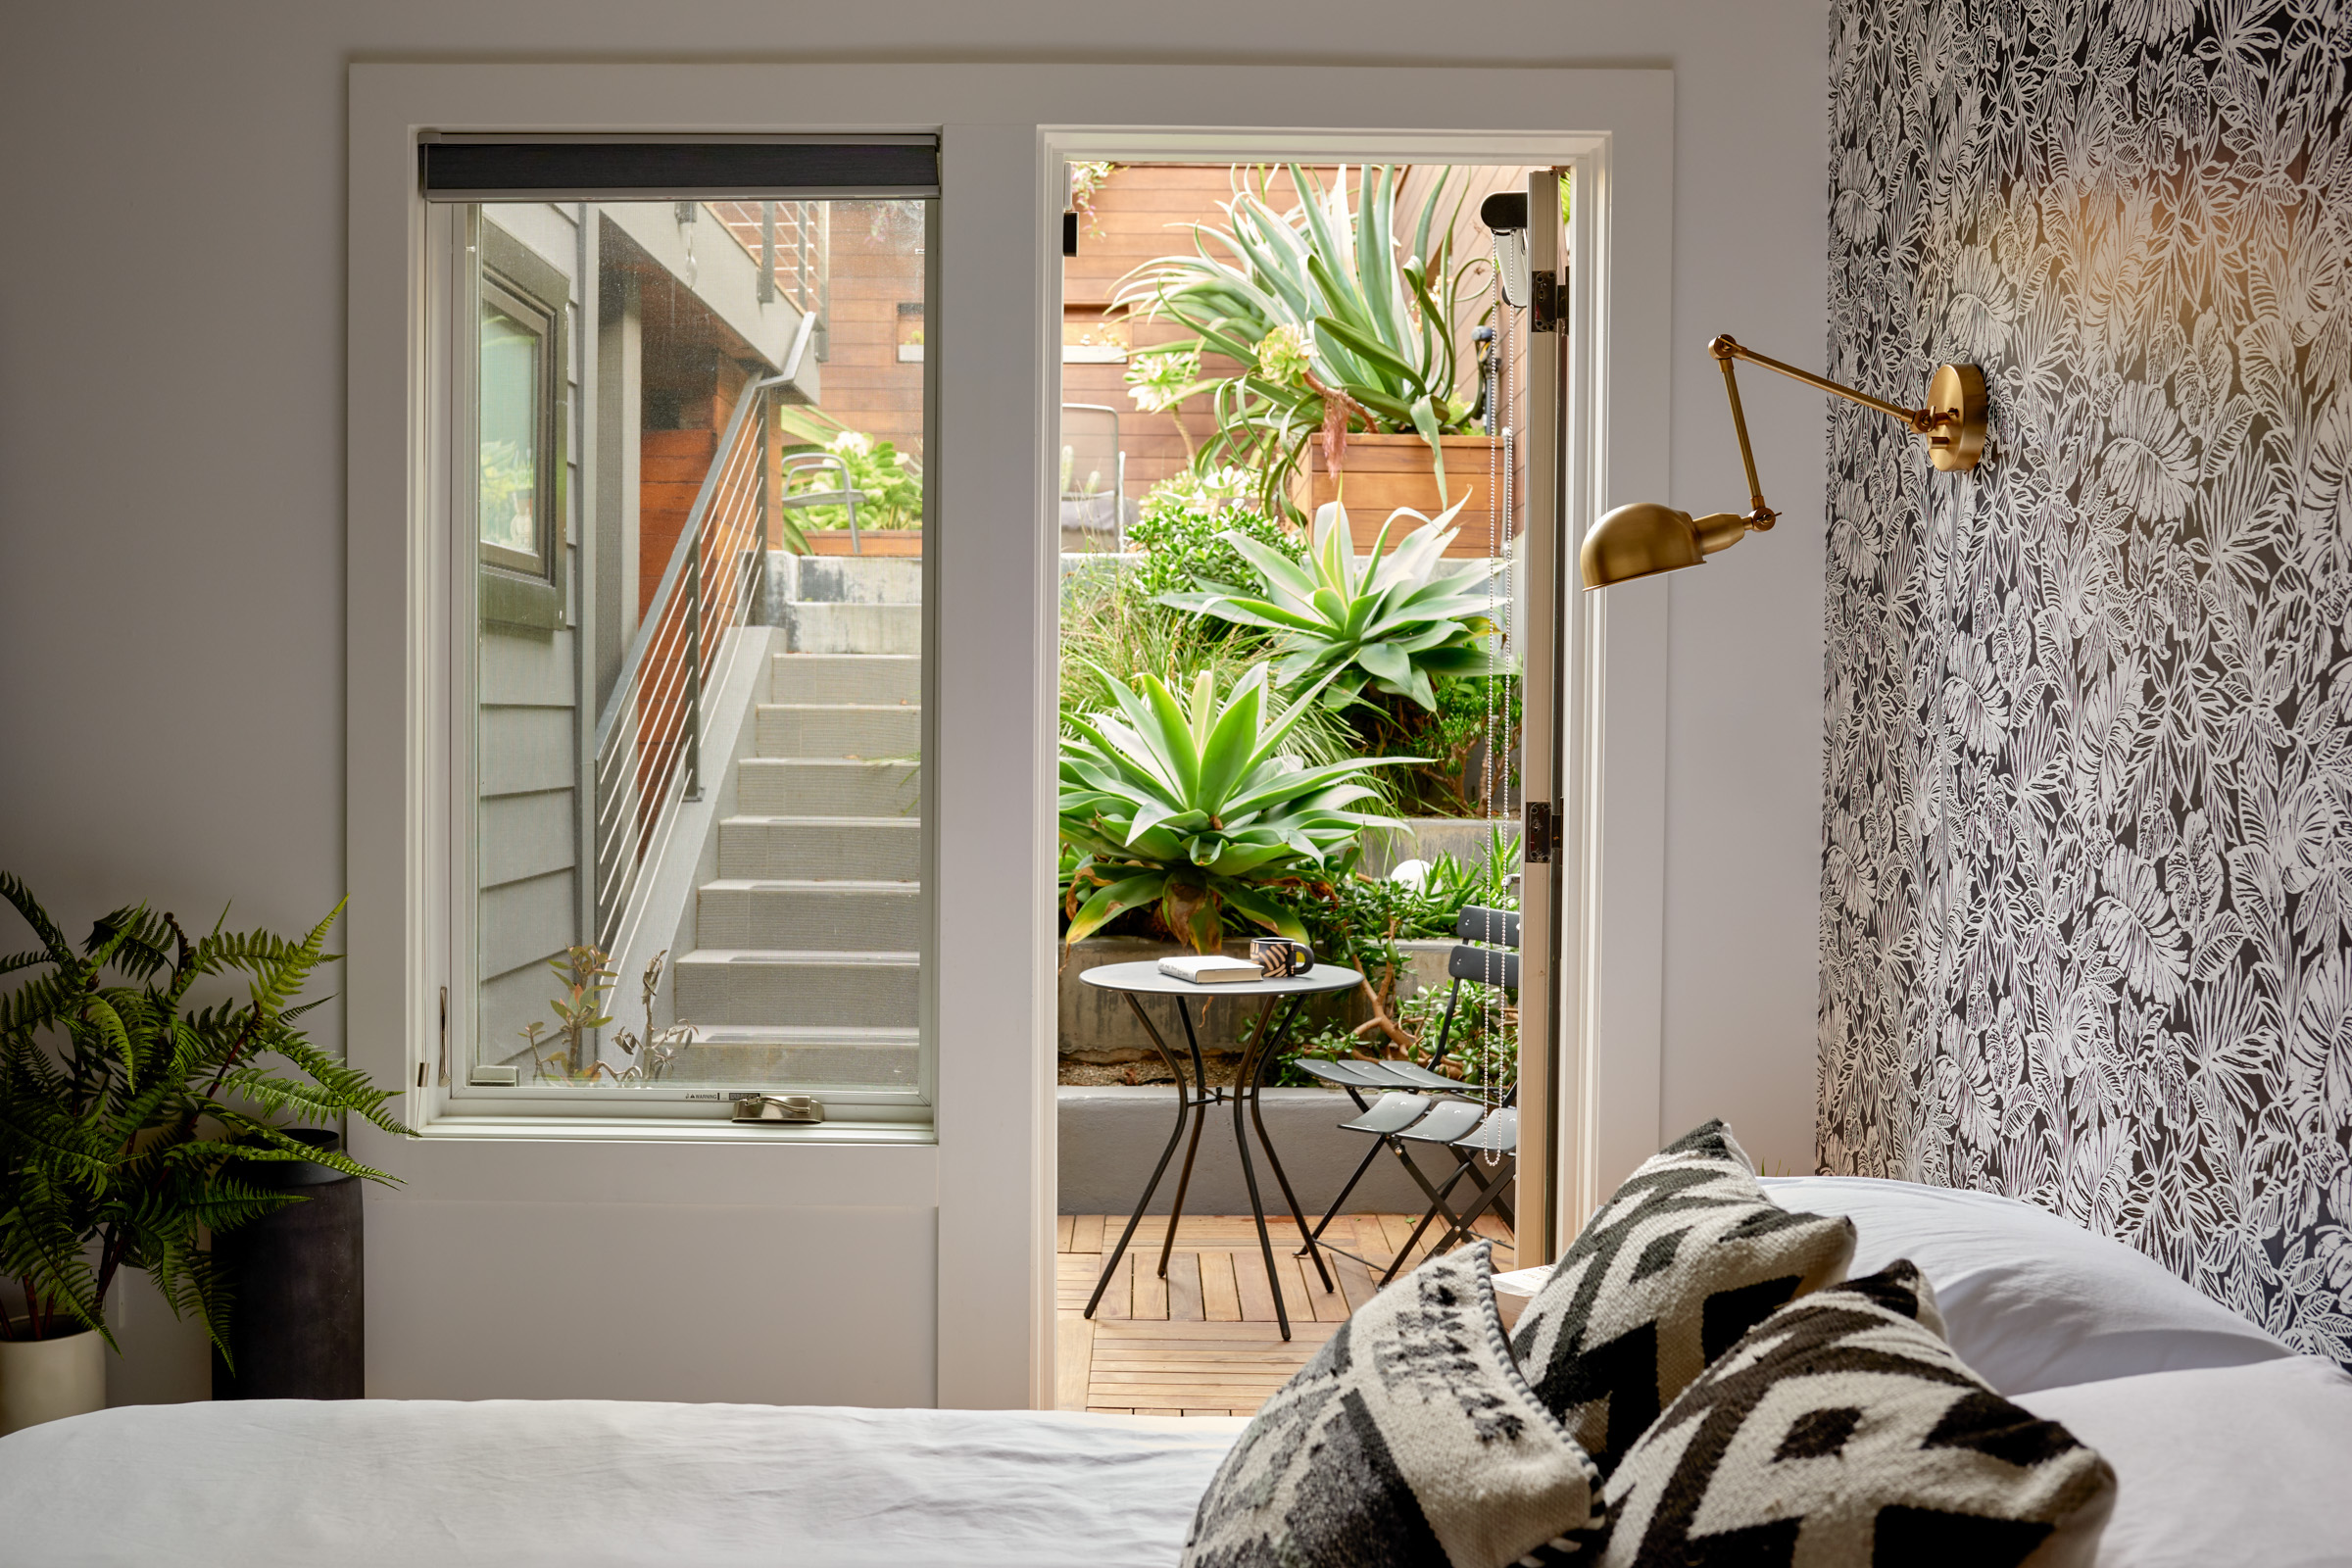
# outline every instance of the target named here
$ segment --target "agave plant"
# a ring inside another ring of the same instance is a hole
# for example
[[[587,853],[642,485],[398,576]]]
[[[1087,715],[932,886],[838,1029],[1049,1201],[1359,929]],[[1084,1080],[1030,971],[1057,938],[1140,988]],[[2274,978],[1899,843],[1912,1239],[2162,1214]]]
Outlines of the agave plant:
[[[1321,881],[1328,858],[1345,853],[1365,826],[1398,826],[1394,818],[1348,809],[1375,793],[1362,779],[1370,769],[1418,759],[1352,759],[1310,767],[1284,751],[1284,742],[1318,696],[1314,689],[1270,718],[1266,663],[1247,671],[1221,699],[1212,673],[1199,675],[1187,706],[1154,675],[1139,674],[1133,686],[1105,673],[1103,682],[1118,711],[1068,716],[1060,753],[1059,836],[1081,856],[1069,878],[1067,941],[1079,941],[1126,909],[1155,906],[1167,927],[1203,954],[1220,948],[1228,911],[1279,935],[1305,941],[1304,928],[1266,890]]]
[[[107,1333],[102,1302],[120,1268],[145,1269],[175,1314],[198,1316],[225,1356],[229,1288],[199,1237],[232,1229],[302,1199],[301,1192],[269,1189],[239,1174],[253,1162],[311,1160],[362,1178],[392,1179],[340,1153],[290,1139],[279,1119],[319,1124],[350,1113],[396,1134],[407,1132],[385,1109],[392,1096],[308,1043],[296,1021],[318,1003],[292,1003],[318,965],[340,906],[299,940],[219,929],[192,940],[171,915],[133,906],[102,917],[77,953],[21,882],[0,872],[0,893],[33,930],[36,949],[0,958],[0,971],[41,970],[0,1001],[0,1265],[25,1292],[29,1336],[48,1338],[77,1323]],[[245,1000],[194,1007],[189,993],[202,980],[230,973],[245,976]]]
[[[1433,677],[1506,673],[1510,662],[1491,646],[1498,630],[1486,612],[1494,605],[1493,580],[1508,564],[1500,559],[1445,563],[1444,552],[1459,530],[1449,526],[1463,503],[1459,501],[1433,520],[1405,508],[1394,513],[1359,564],[1344,508],[1335,502],[1319,509],[1308,551],[1300,562],[1236,531],[1224,536],[1260,575],[1257,591],[1205,583],[1199,592],[1162,595],[1161,604],[1275,632],[1282,657],[1275,677],[1284,687],[1317,681],[1325,704],[1337,708],[1363,701],[1364,687],[1409,699],[1426,710],[1436,710]],[[1384,559],[1389,530],[1404,517],[1418,522]]]
[[[1240,189],[1222,207],[1228,224],[1191,223],[1198,254],[1156,257],[1120,279],[1112,306],[1137,316],[1172,318],[1197,335],[1154,350],[1195,359],[1203,351],[1228,357],[1242,368],[1187,387],[1213,391],[1218,430],[1196,454],[1197,466],[1245,464],[1260,471],[1265,511],[1293,511],[1287,490],[1317,429],[1419,434],[1429,445],[1442,493],[1446,485],[1441,435],[1469,431],[1478,408],[1456,391],[1465,367],[1454,344],[1469,271],[1481,259],[1457,260],[1452,253],[1453,220],[1464,197],[1445,211],[1450,180],[1441,175],[1414,215],[1409,239],[1398,230],[1396,205],[1402,171],[1378,165],[1361,171],[1361,200],[1351,216],[1346,167],[1327,191],[1309,172],[1289,166],[1299,205],[1286,213],[1271,205],[1269,171],[1236,170]]]

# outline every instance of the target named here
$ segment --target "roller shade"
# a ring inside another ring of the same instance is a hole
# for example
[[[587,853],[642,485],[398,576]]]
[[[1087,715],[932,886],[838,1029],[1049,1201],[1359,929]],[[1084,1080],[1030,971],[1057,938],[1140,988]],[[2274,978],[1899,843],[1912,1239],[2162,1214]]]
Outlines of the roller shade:
[[[904,199],[938,195],[939,149],[936,135],[842,138],[804,137],[727,140],[542,138],[538,139],[448,138],[422,140],[418,149],[422,189],[428,201],[867,198]]]

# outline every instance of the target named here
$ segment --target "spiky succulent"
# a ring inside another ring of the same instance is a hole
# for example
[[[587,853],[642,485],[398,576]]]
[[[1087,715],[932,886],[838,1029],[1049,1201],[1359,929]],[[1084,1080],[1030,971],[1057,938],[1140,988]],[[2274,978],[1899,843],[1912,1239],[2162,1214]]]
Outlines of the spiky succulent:
[[[1309,549],[1301,562],[1238,532],[1224,535],[1261,579],[1252,589],[1203,583],[1201,591],[1161,595],[1161,604],[1274,632],[1282,656],[1275,677],[1284,686],[1320,681],[1325,703],[1338,708],[1362,700],[1364,686],[1410,699],[1426,710],[1436,709],[1433,677],[1494,675],[1512,667],[1495,650],[1494,579],[1508,565],[1503,559],[1468,560],[1449,565],[1443,555],[1458,531],[1449,525],[1463,504],[1459,501],[1434,519],[1401,508],[1384,524],[1367,557],[1359,564],[1345,509],[1336,502],[1319,508]],[[1389,530],[1405,517],[1418,523],[1383,558]]]
[[[1374,767],[1417,760],[1403,758],[1353,759],[1311,767],[1286,753],[1282,743],[1318,694],[1312,689],[1270,718],[1266,664],[1252,665],[1221,699],[1213,674],[1200,675],[1186,705],[1155,676],[1141,673],[1132,686],[1105,671],[1104,684],[1118,711],[1067,716],[1060,752],[1059,834],[1081,857],[1070,877],[1068,941],[1078,941],[1126,909],[1155,905],[1167,927],[1203,954],[1221,945],[1227,911],[1278,934],[1305,940],[1298,918],[1265,894],[1274,885],[1321,880],[1331,858],[1345,853],[1365,826],[1396,826],[1395,819],[1348,808],[1376,793],[1361,780]]]

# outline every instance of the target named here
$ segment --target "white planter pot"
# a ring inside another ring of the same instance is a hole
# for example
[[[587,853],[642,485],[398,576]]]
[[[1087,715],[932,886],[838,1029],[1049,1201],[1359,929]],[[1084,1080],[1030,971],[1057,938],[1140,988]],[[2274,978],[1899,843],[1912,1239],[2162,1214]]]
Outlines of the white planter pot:
[[[34,1341],[0,1340],[0,1437],[41,1423],[105,1408],[106,1402],[106,1345],[100,1334],[86,1330],[67,1336]]]

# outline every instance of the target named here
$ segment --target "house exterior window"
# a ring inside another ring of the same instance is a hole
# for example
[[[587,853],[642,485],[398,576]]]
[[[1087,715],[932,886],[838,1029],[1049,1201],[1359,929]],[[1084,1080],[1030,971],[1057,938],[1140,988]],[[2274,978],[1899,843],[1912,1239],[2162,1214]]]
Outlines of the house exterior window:
[[[443,254],[448,523],[461,566],[451,625],[457,748],[448,1109],[454,1115],[728,1116],[747,1096],[814,1095],[831,1123],[921,1123],[931,1102],[924,611],[928,370],[898,356],[900,306],[927,298],[931,192],[821,200],[643,199],[443,201],[427,237]]]
[[[563,576],[564,535],[562,494],[566,459],[564,405],[568,382],[567,347],[569,283],[564,272],[491,219],[473,214],[470,239],[474,379],[471,392],[475,461],[474,515],[482,569],[481,601],[484,613],[495,622],[538,629],[554,628],[564,620]]]

